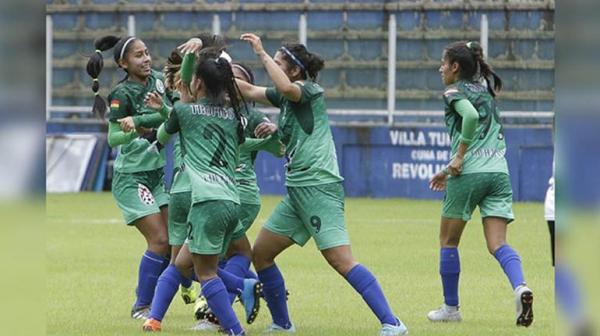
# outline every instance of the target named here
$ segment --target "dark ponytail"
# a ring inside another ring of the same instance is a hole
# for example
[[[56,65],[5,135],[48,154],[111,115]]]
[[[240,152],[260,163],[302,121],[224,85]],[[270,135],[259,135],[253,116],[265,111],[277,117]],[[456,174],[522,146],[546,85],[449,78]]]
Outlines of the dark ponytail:
[[[163,70],[164,75],[165,79],[165,84],[167,88],[171,91],[176,91],[175,84],[177,78],[177,74],[180,70],[183,58],[178,49],[174,49],[171,53],[167,60],[166,64]]]
[[[445,48],[445,56],[450,64],[456,62],[460,65],[460,78],[470,80],[478,79],[482,76],[486,82],[489,93],[495,98],[496,93],[502,89],[502,80],[492,69],[490,65],[485,62],[482,48],[480,44],[474,41],[468,42],[456,42],[451,44]]]
[[[123,53],[122,50],[126,42],[134,40],[134,37],[121,38],[114,36],[104,36],[94,41],[95,52],[90,57],[86,66],[86,71],[93,81],[92,86],[92,90],[95,96],[94,104],[92,110],[93,114],[98,118],[103,119],[108,107],[106,100],[100,96],[99,91],[100,87],[98,79],[104,65],[102,52],[110,49],[114,47],[114,59],[117,65],[120,67],[119,62],[120,58],[125,56],[131,44],[129,43]]]
[[[301,70],[302,79],[310,78],[311,80],[316,81],[318,74],[324,67],[324,61],[322,57],[317,54],[309,52],[304,44],[294,43],[285,43],[280,49],[288,63],[299,67]]]
[[[203,80],[208,100],[212,103],[217,105],[226,106],[228,100],[233,110],[238,123],[237,133],[239,145],[245,142],[244,130],[247,122],[241,113],[239,97],[241,96],[240,92],[235,80],[230,63],[225,58],[220,57],[221,51],[215,48],[203,48],[200,52],[200,56],[196,68],[196,77],[200,78]]]

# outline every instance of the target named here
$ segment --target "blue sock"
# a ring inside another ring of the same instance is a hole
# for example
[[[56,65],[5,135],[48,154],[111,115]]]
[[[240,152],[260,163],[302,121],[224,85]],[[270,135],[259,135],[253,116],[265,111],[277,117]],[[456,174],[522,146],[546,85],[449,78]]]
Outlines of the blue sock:
[[[263,285],[263,293],[272,317],[274,323],[283,328],[288,329],[292,326],[289,317],[286,294],[285,283],[283,278],[276,264],[273,264],[272,266],[257,272],[259,278]]]
[[[157,282],[156,288],[151,308],[150,317],[161,322],[166,313],[173,298],[176,294],[178,290],[178,287],[186,278],[177,271],[175,265],[169,265],[166,270],[162,273]]]
[[[229,294],[230,304],[234,301],[236,296],[243,290],[244,282],[244,278],[239,277],[223,269],[219,268],[217,274],[224,284]]]
[[[239,281],[237,278],[235,286],[242,285],[239,287],[239,291],[233,292],[228,288],[230,295],[230,301],[233,303],[237,295],[243,288],[243,281],[245,277],[246,273],[250,266],[250,259],[245,256],[237,254],[227,259],[227,262],[223,270],[239,278]]]
[[[499,248],[495,251],[494,255],[500,264],[508,278],[511,284],[513,289],[520,285],[525,283],[524,276],[522,270],[521,261],[519,256],[507,243]]]
[[[168,260],[164,257],[147,250],[142,257],[139,268],[137,292],[137,299],[135,305],[137,307],[149,306],[151,304],[157,281],[160,275],[165,268],[165,262],[168,266]]]
[[[218,268],[224,268],[226,266],[228,259],[226,258],[222,258],[224,259],[220,259],[218,263]]]
[[[219,320],[221,326],[226,333],[237,335],[243,332],[243,330],[229,302],[226,288],[221,279],[217,277],[201,283],[203,295],[204,295],[210,308]]]
[[[182,275],[181,285],[184,287],[189,289],[190,288],[192,284],[192,280],[187,278],[186,277]]]
[[[258,277],[256,273],[254,272],[249,268],[244,276],[247,279],[254,279],[258,280]]]
[[[397,324],[397,319],[392,312],[382,290],[373,274],[368,269],[359,263],[346,274],[346,279],[361,296],[382,324],[385,323],[395,325]]]
[[[459,302],[458,293],[460,269],[460,260],[459,253],[457,248],[441,248],[440,253],[440,262],[439,271],[441,276],[443,288],[444,300],[445,304],[449,306],[458,306]]]
[[[573,273],[566,266],[557,261],[555,269],[555,284],[556,302],[558,307],[567,317],[571,324],[575,324],[584,320],[585,320],[585,315],[582,300],[582,296],[578,285]]]

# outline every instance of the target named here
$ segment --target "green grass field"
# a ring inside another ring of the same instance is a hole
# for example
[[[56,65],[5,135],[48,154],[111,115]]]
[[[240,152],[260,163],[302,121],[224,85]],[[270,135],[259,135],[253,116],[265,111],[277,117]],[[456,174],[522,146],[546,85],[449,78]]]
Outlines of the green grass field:
[[[441,203],[436,201],[353,199],[346,199],[346,220],[355,257],[376,275],[394,311],[408,325],[410,335],[553,335],[555,326],[553,271],[550,263],[549,240],[541,203],[517,203],[514,209],[517,220],[509,228],[508,242],[521,254],[526,278],[535,295],[535,323],[528,329],[514,327],[514,298],[508,281],[495,259],[487,253],[479,215],[468,224],[461,242],[461,276],[460,287],[461,309],[464,321],[459,324],[431,324],[425,314],[442,303],[441,285],[438,273],[438,231]],[[129,312],[134,297],[139,259],[145,248],[145,241],[136,229],[125,226],[110,193],[47,195],[47,284],[48,288],[47,331],[48,335],[133,335],[141,333],[141,321],[130,319]],[[277,260],[290,292],[289,309],[299,335],[378,335],[379,323],[351,286],[328,266],[313,243],[309,242],[304,248],[293,247]],[[183,335],[200,334],[189,330],[193,324],[192,305],[185,306],[178,293],[163,323],[163,335]],[[278,201],[279,197],[264,197],[262,210],[249,234],[251,242]],[[250,335],[259,335],[271,320],[264,303],[258,318],[247,330]],[[237,302],[234,307],[239,316],[243,316],[241,308]]]

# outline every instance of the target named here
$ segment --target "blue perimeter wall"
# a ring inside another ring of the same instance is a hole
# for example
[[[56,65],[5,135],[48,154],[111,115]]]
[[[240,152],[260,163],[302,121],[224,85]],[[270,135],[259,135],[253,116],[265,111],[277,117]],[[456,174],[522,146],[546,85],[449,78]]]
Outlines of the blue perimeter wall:
[[[421,127],[409,128],[387,127],[332,127],[341,172],[345,179],[344,183],[346,195],[350,197],[373,197],[377,198],[396,197],[423,199],[441,199],[443,194],[428,190],[428,179],[449,162],[450,140],[445,129],[441,127]],[[551,130],[546,128],[515,128],[506,127],[507,157],[515,201],[543,201],[552,171],[553,144]],[[261,194],[285,195],[283,159],[274,158],[270,154],[260,152],[256,162],[256,171]],[[99,132],[101,127],[92,125],[82,126],[49,123],[47,128],[48,134],[63,133]],[[168,160],[166,169],[167,185],[171,183],[172,160]]]

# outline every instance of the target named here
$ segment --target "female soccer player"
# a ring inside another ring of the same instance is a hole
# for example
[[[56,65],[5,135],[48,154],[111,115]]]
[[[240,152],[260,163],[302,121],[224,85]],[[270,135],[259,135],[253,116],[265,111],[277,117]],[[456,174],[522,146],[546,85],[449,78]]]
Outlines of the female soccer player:
[[[103,66],[102,52],[114,48],[114,61],[126,73],[126,77],[112,90],[109,96],[110,104],[108,142],[111,147],[119,146],[119,151],[114,166],[112,185],[112,193],[122,212],[127,225],[135,226],[147,240],[147,249],[143,255],[139,268],[138,285],[136,291],[137,298],[131,310],[131,317],[139,319],[147,317],[158,277],[169,263],[169,248],[166,228],[168,196],[164,189],[163,172],[165,161],[164,151],[160,151],[147,140],[138,136],[138,132],[144,132],[144,128],[158,127],[163,119],[160,114],[145,108],[143,101],[147,92],[155,91],[164,96],[166,92],[161,74],[151,69],[151,58],[147,48],[143,41],[133,36],[122,38],[107,36],[94,41],[96,51],[87,63],[87,72],[93,79],[93,90],[96,95],[93,112],[103,116],[107,108],[105,102],[98,94],[99,87],[98,78]]]
[[[392,312],[375,277],[363,266],[357,263],[352,255],[344,220],[344,193],[333,141],[329,125],[322,88],[314,81],[324,65],[323,59],[307,50],[303,44],[284,44],[272,58],[264,51],[260,38],[253,34],[242,34],[241,39],[249,42],[275,84],[274,88],[259,87],[237,80],[245,99],[272,105],[281,108],[278,124],[280,137],[286,146],[286,185],[289,193],[276,208],[256,239],[253,249],[253,259],[273,321],[267,332],[296,332],[289,316],[286,299],[286,291],[283,277],[274,261],[275,257],[295,243],[302,246],[312,237],[328,263],[352,285],[361,295],[382,324],[381,335],[405,335],[408,329]],[[275,133],[275,128],[268,125],[257,127],[255,134],[260,137]]]
[[[437,310],[429,312],[427,316],[430,321],[461,321],[462,317],[459,310],[458,287],[460,268],[458,246],[462,232],[476,206],[480,208],[488,251],[497,259],[511,283],[517,303],[516,322],[518,326],[530,326],[533,320],[532,304],[534,295],[526,285],[519,255],[506,242],[507,225],[514,220],[512,209],[512,192],[505,155],[506,147],[498,110],[495,103],[496,91],[501,89],[502,81],[484,60],[481,46],[475,42],[458,42],[448,45],[444,50],[441,65],[439,69],[443,82],[447,87],[443,95],[446,106],[445,112],[446,124],[452,140],[452,159],[448,167],[434,176],[430,182],[430,189],[437,191],[445,191],[440,230],[440,271],[445,304]]]
[[[196,277],[201,283],[203,292],[211,309],[217,317],[223,330],[228,334],[243,335],[244,331],[233,311],[224,282],[217,276],[218,258],[233,233],[241,229],[238,219],[239,197],[235,183],[234,170],[237,162],[238,146],[244,139],[242,120],[234,79],[229,62],[221,56],[221,52],[210,48],[201,50],[190,92],[196,97],[197,104],[176,103],[165,125],[159,129],[159,142],[165,143],[170,135],[179,132],[185,153],[184,162],[192,186],[191,207],[187,222],[191,225],[188,235],[188,248],[191,253]],[[146,329],[146,323],[144,330],[159,331],[161,326]]]

